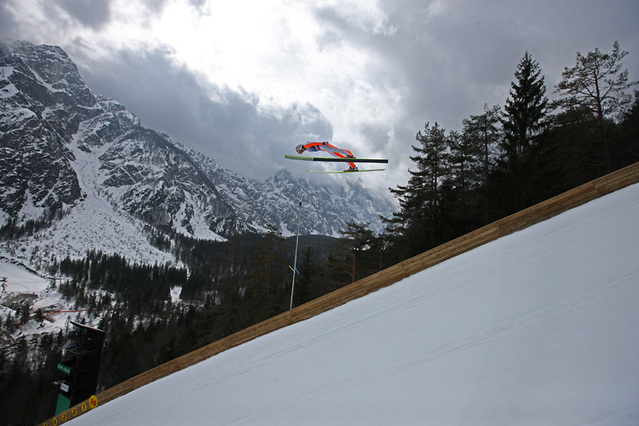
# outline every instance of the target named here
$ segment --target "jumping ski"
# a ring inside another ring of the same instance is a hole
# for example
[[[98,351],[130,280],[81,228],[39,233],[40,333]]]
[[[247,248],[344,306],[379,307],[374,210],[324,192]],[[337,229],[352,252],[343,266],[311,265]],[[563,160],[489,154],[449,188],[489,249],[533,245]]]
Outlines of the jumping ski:
[[[315,157],[303,156],[289,155],[285,155],[285,158],[293,160],[307,161],[328,162],[356,163],[388,163],[388,159],[357,158],[358,157],[353,158],[325,157]]]
[[[328,171],[310,170],[306,170],[307,172],[312,173],[324,174],[345,173],[353,173],[368,172],[372,172],[383,171],[386,169],[356,169],[358,170],[354,170],[332,171]]]

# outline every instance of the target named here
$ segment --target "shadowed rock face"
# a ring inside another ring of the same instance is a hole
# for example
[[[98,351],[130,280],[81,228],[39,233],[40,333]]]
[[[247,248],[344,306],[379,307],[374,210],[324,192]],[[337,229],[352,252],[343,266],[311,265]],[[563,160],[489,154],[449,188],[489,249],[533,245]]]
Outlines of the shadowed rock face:
[[[20,219],[35,219],[61,209],[65,204],[70,205],[80,198],[81,192],[78,180],[71,163],[75,158],[65,145],[65,139],[78,124],[85,106],[66,107],[62,102],[70,100],[68,96],[60,96],[66,71],[55,58],[64,53],[57,48],[42,49],[46,54],[37,74],[28,63],[35,60],[35,46],[25,43],[18,43],[16,49],[25,50],[25,58],[15,55],[5,46],[0,47],[0,135],[0,188],[0,207],[11,216]],[[30,211],[20,213],[26,206]]]

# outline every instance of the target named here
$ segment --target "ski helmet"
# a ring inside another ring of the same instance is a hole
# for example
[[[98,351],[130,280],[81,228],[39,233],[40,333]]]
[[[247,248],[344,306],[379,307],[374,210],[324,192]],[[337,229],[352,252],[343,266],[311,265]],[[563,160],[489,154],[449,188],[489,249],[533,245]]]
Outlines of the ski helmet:
[[[296,151],[300,154],[302,154],[305,150],[305,149],[304,145],[300,144],[296,146]]]

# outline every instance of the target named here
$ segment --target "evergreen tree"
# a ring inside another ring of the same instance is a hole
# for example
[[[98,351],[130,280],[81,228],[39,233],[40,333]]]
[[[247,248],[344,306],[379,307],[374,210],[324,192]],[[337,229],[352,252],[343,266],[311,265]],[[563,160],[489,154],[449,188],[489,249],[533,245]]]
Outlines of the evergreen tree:
[[[543,199],[546,193],[547,181],[538,181],[534,178],[544,174],[545,161],[549,153],[547,143],[546,132],[550,123],[547,117],[548,101],[545,95],[546,87],[538,64],[527,51],[515,71],[516,81],[511,83],[511,90],[505,106],[505,114],[501,121],[504,133],[504,138],[501,143],[502,157],[499,161],[499,168],[494,175],[498,189],[494,194],[499,198],[495,202],[503,210],[495,214],[499,217],[527,207]]]
[[[393,218],[384,220],[388,225],[387,230],[392,237],[396,248],[403,253],[405,257],[419,253],[436,245],[439,221],[441,217],[440,202],[441,195],[439,191],[440,184],[448,172],[449,167],[448,158],[448,142],[444,130],[436,123],[431,127],[427,122],[424,131],[421,131],[415,136],[420,145],[411,147],[418,154],[409,158],[416,164],[417,170],[409,170],[410,177],[407,186],[399,186],[395,189],[390,189],[393,195],[399,199],[400,211],[393,213]]]
[[[639,90],[635,94],[635,100],[631,108],[628,110],[620,124],[619,135],[618,153],[618,158],[615,159],[615,163],[622,167],[632,164],[635,162],[639,161]]]
[[[288,282],[286,271],[288,270],[285,258],[284,240],[279,230],[270,224],[266,226],[267,232],[262,238],[252,256],[247,277],[247,284],[245,294],[245,309],[251,324],[268,318],[284,311],[289,306],[286,302],[286,296],[284,291]]]
[[[439,243],[452,239],[473,229],[479,224],[478,218],[480,202],[479,197],[482,182],[481,171],[481,146],[476,139],[463,136],[455,131],[450,131],[448,137],[450,153],[450,172],[440,188],[442,217],[445,218],[439,227],[441,234]]]
[[[315,255],[314,251],[311,247],[307,247],[303,252],[298,268],[300,273],[296,279],[296,285],[294,297],[295,302],[294,307],[308,302],[311,298],[314,292],[313,284],[318,268],[315,262]]]
[[[347,229],[339,231],[342,236],[342,240],[349,249],[350,255],[350,261],[352,266],[350,274],[352,283],[370,274],[370,265],[367,265],[365,254],[366,250],[370,248],[375,236],[373,231],[369,229],[368,224],[359,225],[353,222],[347,222]]]
[[[20,310],[21,312],[21,324],[25,324],[29,321],[31,308],[29,303],[28,301],[22,305]]]
[[[578,108],[561,112],[554,117],[553,125],[549,133],[549,143],[556,147],[555,155],[550,160],[561,172],[558,180],[557,192],[565,191],[580,185],[605,174],[605,160],[602,154],[597,119],[591,111],[585,108]]]
[[[322,284],[319,289],[320,294],[325,294],[349,284],[354,281],[353,268],[353,262],[354,264],[352,249],[350,242],[345,238],[338,238],[329,252],[329,256],[323,266],[322,273]]]
[[[511,83],[511,89],[505,107],[505,116],[502,121],[505,137],[501,148],[505,151],[506,158],[509,165],[524,161],[536,139],[545,129],[548,123],[546,119],[548,100],[545,95],[546,90],[544,80],[538,64],[527,51],[519,63],[515,73],[516,81]]]
[[[482,201],[481,205],[483,224],[487,224],[489,220],[488,215],[489,210],[488,201],[488,178],[494,166],[498,145],[502,135],[501,129],[499,125],[501,112],[499,106],[495,105],[491,109],[484,105],[484,113],[480,115],[471,115],[469,119],[463,120],[463,137],[469,140],[469,144],[477,146],[481,157],[480,164],[480,171],[482,194]]]

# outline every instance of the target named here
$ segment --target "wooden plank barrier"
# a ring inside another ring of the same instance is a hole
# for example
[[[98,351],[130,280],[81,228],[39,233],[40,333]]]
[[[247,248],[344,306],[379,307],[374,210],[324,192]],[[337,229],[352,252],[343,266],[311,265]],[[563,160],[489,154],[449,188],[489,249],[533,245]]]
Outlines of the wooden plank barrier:
[[[595,199],[635,183],[639,182],[639,162],[627,167],[585,184],[462,236],[333,292],[186,354],[138,375],[96,395],[98,403],[103,404],[152,382],[200,362],[222,352],[282,328],[310,318],[388,286],[446,260],[504,236],[528,227]],[[58,425],[87,411],[81,407],[94,407],[95,401],[88,400],[46,421],[42,425]]]

